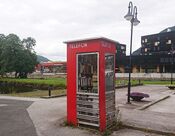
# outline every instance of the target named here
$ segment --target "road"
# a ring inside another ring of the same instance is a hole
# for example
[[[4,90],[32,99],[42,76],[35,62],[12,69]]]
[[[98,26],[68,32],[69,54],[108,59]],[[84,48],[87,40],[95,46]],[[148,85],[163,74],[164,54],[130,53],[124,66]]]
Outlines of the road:
[[[31,101],[12,100],[5,99],[0,99],[0,136],[37,136],[35,128],[32,121],[29,116],[27,109],[33,102]]]

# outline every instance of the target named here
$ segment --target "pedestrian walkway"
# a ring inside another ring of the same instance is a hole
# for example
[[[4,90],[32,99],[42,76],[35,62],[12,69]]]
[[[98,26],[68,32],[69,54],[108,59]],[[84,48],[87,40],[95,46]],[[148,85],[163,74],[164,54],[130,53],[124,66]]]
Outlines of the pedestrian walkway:
[[[167,134],[170,133],[175,133],[175,113],[172,107],[172,103],[174,103],[174,96],[172,91],[168,89],[164,86],[141,86],[137,87],[131,87],[131,91],[138,91],[150,94],[150,98],[146,99],[141,102],[135,102],[131,100],[132,104],[126,104],[126,100],[127,88],[117,89],[116,92],[116,106],[119,106],[120,112],[120,116],[119,120],[123,123],[122,124],[128,127],[133,128],[141,129],[146,131],[148,130],[152,130],[155,132],[163,132]],[[86,129],[77,128],[65,126],[66,114],[66,107],[67,109],[66,101],[66,97],[62,97],[49,99],[31,98],[8,97],[4,96],[0,96],[0,100],[2,99],[6,99],[10,100],[14,99],[24,101],[31,101],[33,102],[27,110],[31,119],[32,119],[34,125],[38,136],[100,136],[101,134],[96,131],[90,131]],[[115,136],[163,136],[159,134],[145,132],[132,129],[126,129],[126,128],[114,132],[110,135]],[[167,94],[172,96],[167,99],[156,104],[144,110],[138,110],[138,108],[143,106]],[[6,106],[0,103],[2,105],[0,108]],[[160,110],[163,108],[165,110]]]
[[[120,89],[116,91],[116,95],[120,96],[118,100],[116,96],[116,100],[118,104],[121,114],[121,122],[126,126],[133,128],[141,129],[146,131],[151,130],[155,132],[161,132],[169,134],[174,134],[175,136],[175,105],[174,107],[175,102],[175,98],[174,91],[170,90],[165,86],[155,85],[146,85],[148,86],[133,87],[132,90],[133,91],[148,93],[151,97],[147,99],[145,99],[141,102],[139,102],[131,101],[132,104],[126,104],[126,100],[124,101],[125,96],[127,92],[126,88],[122,90]],[[155,104],[143,110],[138,110],[139,108],[152,102],[158,100],[164,96],[166,96],[169,95],[170,97]]]
[[[118,131],[113,132],[111,135],[112,136],[166,136],[164,135],[158,134],[145,132],[137,130],[132,129],[128,129],[124,128],[126,129],[122,129]]]
[[[66,97],[59,97],[61,98],[46,99],[43,101],[37,101],[31,105],[28,109],[29,114],[36,128],[36,129],[38,136],[97,136],[100,134],[96,133],[95,134],[87,130],[76,128],[72,127],[64,126],[66,119]]]
[[[161,132],[165,134],[174,134],[175,136],[175,114],[169,113],[164,113],[149,111],[130,110],[126,109],[122,109],[121,114],[121,121],[123,125],[128,126],[132,128],[141,129],[146,131]]]

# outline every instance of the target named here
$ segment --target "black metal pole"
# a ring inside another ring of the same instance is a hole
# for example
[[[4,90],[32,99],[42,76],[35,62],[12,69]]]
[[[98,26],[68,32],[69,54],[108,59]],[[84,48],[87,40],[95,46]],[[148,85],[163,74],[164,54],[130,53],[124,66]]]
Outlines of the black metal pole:
[[[49,85],[48,91],[48,95],[51,96],[51,87]]]
[[[171,84],[173,84],[173,63],[171,63]],[[173,61],[173,60],[172,59],[172,61]]]
[[[128,88],[128,94],[127,103],[130,104],[131,103],[130,100],[131,84],[131,80],[132,66],[132,44],[133,30],[133,17],[131,20],[131,32],[130,45],[130,51],[129,64],[129,75]]]
[[[174,59],[174,55],[173,57],[174,53],[174,46],[173,48],[174,45],[172,43],[172,49],[171,53],[172,57],[171,66],[171,84],[173,84],[173,71]]]

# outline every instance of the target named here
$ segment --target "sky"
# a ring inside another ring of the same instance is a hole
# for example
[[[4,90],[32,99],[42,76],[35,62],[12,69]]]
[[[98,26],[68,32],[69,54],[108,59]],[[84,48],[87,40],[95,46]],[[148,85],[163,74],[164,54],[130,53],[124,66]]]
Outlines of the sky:
[[[17,34],[21,39],[28,37],[33,37],[36,41],[36,45],[35,50],[38,55],[44,56],[53,61],[66,61],[66,45],[62,42],[72,40],[95,37],[105,37],[119,42],[127,45],[127,54],[129,54],[130,34],[130,30],[131,26],[130,22],[125,20],[124,17],[128,11],[128,7],[129,1],[127,0],[0,0],[0,33],[7,35],[11,33]],[[134,51],[140,47],[141,47],[141,36],[158,33],[165,28],[170,27],[175,25],[175,7],[174,9],[175,1],[173,0],[133,0],[133,5],[137,7],[138,14],[138,18],[141,22],[138,26],[134,26],[133,42],[133,46],[132,50]]]

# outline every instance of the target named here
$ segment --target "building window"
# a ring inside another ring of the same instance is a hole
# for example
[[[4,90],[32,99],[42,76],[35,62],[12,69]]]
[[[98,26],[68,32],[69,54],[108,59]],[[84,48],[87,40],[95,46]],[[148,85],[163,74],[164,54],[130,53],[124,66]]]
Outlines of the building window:
[[[164,58],[160,58],[160,62],[163,63],[164,63]]]
[[[171,44],[171,40],[169,40],[165,43],[167,44]]]
[[[121,46],[122,51],[124,49],[126,48],[123,46]]]
[[[168,63],[169,59],[167,58],[165,58],[165,63]]]
[[[158,41],[153,44],[156,46],[158,46],[160,42]]]
[[[149,49],[145,48],[145,52],[149,51],[147,50]]]
[[[145,43],[147,43],[147,39],[145,37]]]
[[[142,40],[142,43],[144,43],[144,40]]]
[[[156,51],[156,47],[154,47],[154,51]]]

